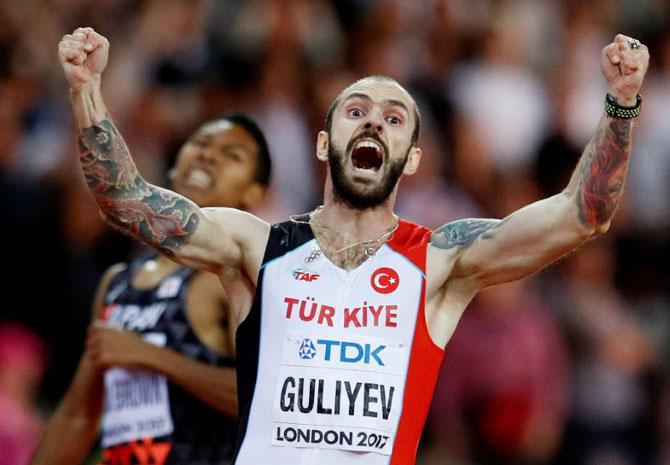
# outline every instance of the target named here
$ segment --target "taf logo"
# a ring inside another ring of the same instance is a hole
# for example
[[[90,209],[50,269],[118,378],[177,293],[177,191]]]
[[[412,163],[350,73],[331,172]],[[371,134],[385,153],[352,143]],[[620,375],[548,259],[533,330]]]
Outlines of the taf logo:
[[[312,342],[309,338],[305,338],[302,342],[300,346],[298,354],[299,354],[300,359],[309,360],[313,359],[316,355],[316,348]]]
[[[399,283],[399,275],[393,268],[383,267],[378,269],[372,274],[370,283],[372,287],[377,293],[388,294],[395,291],[398,287]]]
[[[311,282],[317,280],[321,276],[317,273],[301,268],[302,269],[297,269],[293,271],[293,276],[295,280]]]
[[[360,344],[355,342],[320,339],[316,343],[324,346],[324,361],[330,361],[332,357],[344,363],[357,363],[361,362],[365,364],[370,364],[373,359],[379,366],[385,366],[379,354],[385,349],[386,345],[378,345],[374,346],[368,343]]]

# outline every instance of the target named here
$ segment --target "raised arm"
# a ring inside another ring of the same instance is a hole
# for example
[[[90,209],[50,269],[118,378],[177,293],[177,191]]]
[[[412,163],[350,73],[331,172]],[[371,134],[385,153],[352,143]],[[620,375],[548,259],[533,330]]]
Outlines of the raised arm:
[[[223,265],[244,268],[254,280],[255,276],[253,265],[260,262],[263,247],[258,245],[264,241],[270,228],[267,224],[249,214],[232,209],[201,209],[190,200],[169,190],[149,184],[141,177],[119,132],[110,118],[101,93],[101,75],[107,64],[109,45],[107,40],[90,28],[78,28],[73,34],[64,36],[59,45],[59,57],[70,87],[70,97],[78,132],[78,145],[81,165],[88,185],[104,219],[115,227],[184,264],[218,273]]]
[[[434,268],[444,273],[446,282],[465,282],[473,292],[490,285],[510,281],[533,273],[595,236],[606,232],[622,197],[625,177],[631,152],[631,137],[633,120],[605,115],[601,119],[595,134],[586,147],[566,189],[559,194],[524,207],[502,220],[479,219],[463,220],[447,224],[435,230],[431,240],[432,261],[449,256],[453,257],[453,268],[446,270],[438,265]],[[649,55],[646,47],[623,35],[617,35],[613,43],[604,48],[602,54],[602,71],[608,83],[608,92],[620,107],[635,107],[638,93],[648,66]]]

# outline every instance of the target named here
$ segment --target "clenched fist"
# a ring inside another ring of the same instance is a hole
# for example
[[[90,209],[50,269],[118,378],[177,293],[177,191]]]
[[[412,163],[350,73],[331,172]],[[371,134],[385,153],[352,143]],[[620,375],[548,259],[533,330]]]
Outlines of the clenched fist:
[[[109,43],[107,39],[90,28],[77,28],[73,33],[63,36],[58,47],[59,58],[67,79],[72,89],[77,90],[100,81],[100,77],[107,64],[109,48]]]
[[[620,105],[627,106],[634,106],[641,86],[649,64],[649,55],[648,48],[636,40],[619,33],[610,44],[605,47],[602,52],[601,63],[602,72],[608,83],[608,93],[615,97]]]

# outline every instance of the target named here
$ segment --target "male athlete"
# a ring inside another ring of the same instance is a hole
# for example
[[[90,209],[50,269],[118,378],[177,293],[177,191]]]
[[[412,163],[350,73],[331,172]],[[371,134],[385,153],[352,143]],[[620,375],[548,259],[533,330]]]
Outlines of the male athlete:
[[[648,66],[648,49],[636,40],[619,34],[603,51],[601,63],[609,94],[596,134],[587,147],[565,191],[525,207],[502,220],[472,219],[452,222],[433,231],[399,219],[392,213],[400,176],[415,173],[422,153],[418,147],[419,113],[412,97],[395,81],[380,76],[361,79],[343,90],[330,108],[325,130],[318,134],[316,156],[328,164],[323,207],[274,227],[247,213],[232,209],[203,209],[178,194],[150,185],[140,176],[123,141],[107,113],[100,88],[101,75],[107,63],[109,43],[91,28],[81,28],[64,37],[59,48],[61,62],[71,88],[71,100],[79,131],[79,150],[85,177],[105,218],[112,224],[181,263],[216,273],[231,296],[254,305],[239,307],[237,341],[238,396],[241,426],[235,457],[236,465],[279,464],[412,464],[444,349],[465,307],[481,288],[530,275],[607,229],[621,197],[631,148],[632,118],[639,113],[638,93]]]
[[[94,322],[89,330],[85,351],[70,388],[50,421],[44,437],[32,461],[32,465],[71,465],[81,463],[97,438],[99,421],[104,462],[109,465],[151,464],[218,465],[231,463],[237,431],[237,396],[234,368],[234,335],[237,325],[236,317],[251,302],[236,297],[223,289],[214,275],[181,266],[163,256],[153,254],[124,265],[112,266],[101,280],[94,308]],[[201,207],[226,206],[244,209],[259,204],[269,180],[270,162],[266,141],[256,124],[244,115],[231,113],[202,125],[182,147],[170,176],[172,188]]]

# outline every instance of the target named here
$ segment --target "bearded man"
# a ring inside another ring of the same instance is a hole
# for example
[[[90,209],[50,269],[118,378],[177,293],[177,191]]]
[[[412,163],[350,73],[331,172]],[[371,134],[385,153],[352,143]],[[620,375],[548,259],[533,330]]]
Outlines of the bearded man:
[[[175,193],[149,184],[139,175],[127,148],[107,113],[100,88],[101,75],[107,63],[109,42],[90,28],[81,28],[64,37],[59,48],[61,63],[71,87],[71,100],[79,131],[79,150],[84,174],[102,213],[109,223],[183,264],[216,273],[228,294],[251,304],[237,315],[238,398],[241,422],[235,464],[413,464],[444,349],[469,301],[483,288],[530,275],[607,229],[621,198],[631,149],[632,120],[640,111],[639,91],[650,59],[647,48],[634,39],[619,34],[602,50],[601,67],[609,88],[603,116],[568,185],[561,193],[527,206],[502,219],[470,219],[453,222],[432,231],[394,216],[393,209],[400,177],[416,172],[421,156],[418,140],[420,117],[414,98],[398,83],[386,77],[367,77],[345,88],[330,108],[325,131],[318,134],[316,156],[329,165],[322,208],[274,226],[236,209],[202,208]]]

